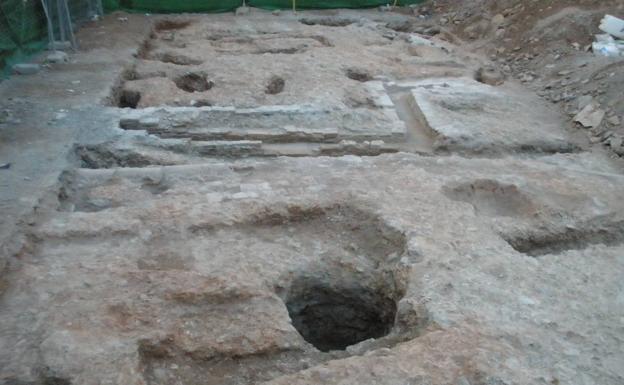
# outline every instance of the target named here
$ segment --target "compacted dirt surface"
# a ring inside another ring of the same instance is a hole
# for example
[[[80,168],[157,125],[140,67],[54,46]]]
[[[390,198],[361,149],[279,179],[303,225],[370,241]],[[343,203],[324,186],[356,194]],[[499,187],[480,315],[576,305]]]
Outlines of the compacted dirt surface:
[[[624,172],[618,150],[616,117],[621,116],[622,60],[600,58],[585,50],[603,13],[623,11],[607,2],[463,2],[434,2],[410,8],[293,12],[252,10],[235,14],[173,15],[112,14],[79,30],[79,48],[67,63],[46,65],[39,74],[14,77],[1,83],[0,160],[0,204],[0,385],[353,384],[467,385],[560,384],[614,385],[624,383]],[[604,120],[590,131],[573,123],[580,97],[604,111]]]

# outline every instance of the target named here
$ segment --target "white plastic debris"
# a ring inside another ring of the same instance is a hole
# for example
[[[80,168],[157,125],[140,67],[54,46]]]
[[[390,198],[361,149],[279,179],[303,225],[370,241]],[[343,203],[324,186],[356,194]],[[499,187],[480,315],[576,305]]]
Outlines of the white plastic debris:
[[[599,27],[601,30],[615,37],[620,39],[624,39],[624,20],[618,18],[610,15],[605,15],[605,17],[603,18]]]
[[[592,49],[594,53],[602,56],[611,57],[618,57],[622,55],[622,50],[614,43],[593,42]]]
[[[624,40],[618,40],[613,37],[624,36],[624,32],[619,31],[619,29],[624,29],[624,21],[608,15],[606,15],[601,24],[600,29],[608,33],[604,34],[596,35],[596,40],[592,45],[593,52],[597,55],[609,57],[615,57],[624,56]],[[622,23],[618,25],[618,21]]]

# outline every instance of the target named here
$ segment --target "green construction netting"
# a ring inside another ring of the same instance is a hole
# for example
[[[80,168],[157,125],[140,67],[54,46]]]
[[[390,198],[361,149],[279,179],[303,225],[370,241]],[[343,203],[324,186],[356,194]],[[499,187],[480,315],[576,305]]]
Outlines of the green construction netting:
[[[324,9],[347,8],[365,8],[374,7],[382,5],[394,5],[394,0],[381,0],[295,0],[296,9]],[[255,7],[267,9],[291,9],[293,5],[292,0],[249,0],[248,5]],[[402,0],[397,2],[397,5],[401,6],[423,2],[423,0]]]
[[[44,14],[39,0],[0,0],[0,77],[6,76],[11,65],[17,62],[23,61],[33,54],[44,48],[46,44],[46,23]]]
[[[120,9],[153,12],[219,12],[232,11],[243,4],[243,0],[127,0],[103,0],[104,10],[111,11]],[[365,8],[388,4],[392,5],[395,1],[381,0],[296,0],[296,9],[319,9],[342,8]],[[267,9],[291,9],[293,5],[292,0],[249,0],[245,3],[250,6]],[[401,6],[422,2],[423,0],[401,0],[396,3]]]
[[[121,9],[131,11],[154,12],[174,13],[187,12],[222,12],[231,11],[242,5],[242,0],[183,0],[179,1],[173,0],[103,0],[103,6],[106,11],[112,11]]]

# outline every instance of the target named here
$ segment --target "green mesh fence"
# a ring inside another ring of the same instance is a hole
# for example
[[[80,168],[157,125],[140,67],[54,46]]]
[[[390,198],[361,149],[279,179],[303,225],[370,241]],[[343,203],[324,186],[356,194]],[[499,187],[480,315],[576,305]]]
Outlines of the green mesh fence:
[[[382,0],[295,0],[295,5],[297,9],[324,9],[347,8],[366,8],[389,4],[390,5],[394,5],[394,1]],[[249,0],[248,5],[255,7],[267,9],[290,9],[294,6],[292,0]],[[411,4],[420,3],[425,0],[401,0],[395,5],[403,6]]]
[[[12,64],[26,60],[35,53],[43,49],[47,43],[46,21],[44,13],[39,0],[0,0],[0,78],[7,75]]]
[[[120,9],[150,12],[167,12],[171,13],[180,12],[219,12],[232,11],[243,4],[243,0],[140,0],[103,0],[105,10],[112,11]],[[296,9],[320,9],[343,8],[365,8],[388,4],[393,5],[395,1],[381,0],[296,0]],[[292,0],[247,0],[246,4],[253,7],[268,9],[291,9],[293,5]],[[401,0],[396,3],[401,6],[423,2],[425,0]]]
[[[176,13],[187,12],[222,12],[231,11],[243,4],[241,0],[185,0],[181,1],[169,0],[103,0],[104,11],[109,12],[119,10],[146,12]]]

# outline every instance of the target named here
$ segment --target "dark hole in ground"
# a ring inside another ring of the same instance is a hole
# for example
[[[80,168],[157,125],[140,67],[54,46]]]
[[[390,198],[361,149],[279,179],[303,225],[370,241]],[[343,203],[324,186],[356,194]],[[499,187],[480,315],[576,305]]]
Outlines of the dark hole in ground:
[[[133,109],[137,108],[141,98],[141,94],[139,91],[131,90],[122,90],[119,99],[119,104],[118,102],[119,107],[124,108],[133,108]]]
[[[373,79],[373,76],[367,71],[362,69],[356,68],[347,68],[345,71],[346,76],[351,79],[356,81],[365,82],[369,81]]]
[[[272,77],[271,77],[265,90],[266,95],[267,94],[277,94],[281,93],[284,89],[285,85],[285,80],[282,78],[278,76],[274,76]]]
[[[335,27],[344,27],[354,23],[354,20],[350,19],[325,17],[326,18],[303,18],[299,20],[302,24],[309,25],[319,25]]]
[[[395,301],[382,293],[369,288],[359,286],[339,287],[329,286],[315,280],[304,280],[295,284],[286,304],[293,325],[305,340],[321,351],[343,350],[347,347],[368,339],[382,337],[388,334],[393,326],[396,312],[396,305]]]
[[[201,92],[206,91],[210,89],[214,86],[213,82],[207,79],[206,75],[199,73],[190,72],[185,74],[174,79],[174,81],[177,87],[187,92]]]

